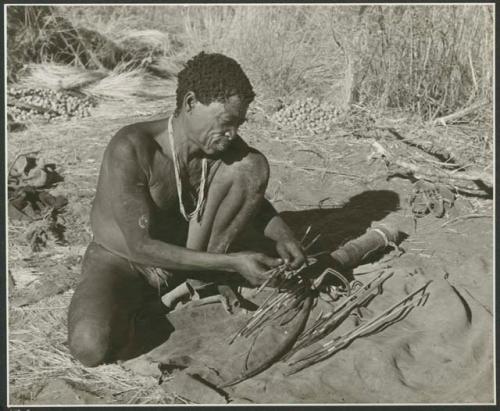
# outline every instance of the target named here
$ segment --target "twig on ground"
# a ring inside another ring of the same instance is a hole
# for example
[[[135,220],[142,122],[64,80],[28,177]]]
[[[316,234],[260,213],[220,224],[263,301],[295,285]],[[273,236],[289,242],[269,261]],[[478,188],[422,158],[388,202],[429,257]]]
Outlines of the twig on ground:
[[[456,112],[442,117],[436,118],[433,122],[433,124],[437,124],[445,126],[447,122],[455,121],[487,105],[489,103],[486,101],[481,101],[476,103],[462,109]]]
[[[277,160],[269,158],[269,163],[274,164],[279,164],[291,168],[298,170],[301,170],[313,172],[320,172],[330,174],[338,175],[362,181],[365,181],[364,177],[358,175],[346,173],[341,172],[325,168],[305,166],[301,166],[290,163]]]
[[[441,229],[442,228],[450,224],[452,224],[458,221],[467,219],[476,218],[491,218],[494,216],[487,214],[469,214],[461,216],[460,216],[447,221],[441,225]]]
[[[492,176],[487,173],[483,173],[479,172],[475,173],[472,172],[464,173],[463,172],[452,174],[441,169],[442,176],[435,173],[431,173],[414,164],[394,158],[380,143],[375,141],[371,143],[375,150],[376,151],[369,156],[369,160],[377,158],[382,158],[388,167],[395,165],[414,176],[416,178],[423,177],[435,181],[457,180],[462,181],[474,182],[477,186],[481,183],[488,188],[491,189],[493,185]]]

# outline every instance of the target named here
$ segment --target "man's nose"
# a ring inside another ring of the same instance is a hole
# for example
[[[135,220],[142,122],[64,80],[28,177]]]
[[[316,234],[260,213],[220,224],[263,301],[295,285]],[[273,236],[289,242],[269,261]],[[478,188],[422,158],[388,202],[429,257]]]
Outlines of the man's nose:
[[[231,140],[235,137],[236,133],[236,130],[232,128],[228,130],[226,130],[226,132],[224,134],[227,138]]]

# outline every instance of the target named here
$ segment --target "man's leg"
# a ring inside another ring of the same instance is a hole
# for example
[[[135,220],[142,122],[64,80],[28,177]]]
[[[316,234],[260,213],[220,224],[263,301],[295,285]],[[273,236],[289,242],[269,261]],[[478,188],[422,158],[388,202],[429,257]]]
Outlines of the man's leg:
[[[164,314],[158,291],[151,287],[139,273],[123,258],[116,256],[94,243],[91,243],[84,257],[83,266],[83,281],[78,285],[70,305],[68,317],[69,347],[73,356],[87,366],[96,366],[104,363],[131,358],[151,349],[166,340],[172,329]]]
[[[266,160],[262,154],[250,150],[241,160],[230,163],[221,162],[210,184],[203,214],[201,221],[191,220],[186,247],[192,249],[211,252],[225,253],[247,225],[258,209],[264,196],[269,177],[269,168]]]
[[[269,177],[269,166],[263,155],[255,151],[247,150],[235,161],[222,161],[210,183],[203,216],[199,222],[193,219],[190,223],[186,247],[195,250],[222,253],[226,253],[236,240],[249,225],[250,221],[260,207],[267,185]],[[210,279],[190,280],[191,284],[196,288],[202,286],[208,282],[214,281],[216,274],[214,272]],[[221,286],[218,291],[229,300],[235,296],[228,291],[227,287]]]

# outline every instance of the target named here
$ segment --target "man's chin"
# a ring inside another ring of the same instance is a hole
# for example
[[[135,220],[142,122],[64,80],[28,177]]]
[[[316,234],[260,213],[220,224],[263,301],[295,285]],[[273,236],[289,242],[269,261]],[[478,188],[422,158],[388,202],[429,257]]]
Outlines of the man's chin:
[[[216,144],[211,147],[211,151],[214,155],[219,154],[221,154],[225,152],[229,149],[230,145],[230,143],[218,143],[220,144]]]
[[[205,155],[209,158],[213,159],[217,159],[221,158],[226,150],[224,150],[216,149],[212,147],[205,150],[204,149]]]

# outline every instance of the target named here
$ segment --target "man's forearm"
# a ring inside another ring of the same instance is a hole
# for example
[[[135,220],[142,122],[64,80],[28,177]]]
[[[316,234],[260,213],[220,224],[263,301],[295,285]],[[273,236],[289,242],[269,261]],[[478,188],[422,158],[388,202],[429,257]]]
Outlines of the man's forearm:
[[[267,199],[264,199],[260,212],[257,218],[258,223],[261,225],[264,235],[268,238],[274,241],[282,241],[295,238],[292,231]]]
[[[129,247],[131,256],[136,262],[150,266],[160,267],[165,269],[193,271],[227,271],[232,272],[237,271],[237,263],[235,255],[204,252],[193,250],[156,240],[148,239],[139,243],[133,247]]]
[[[295,237],[292,231],[289,227],[279,215],[275,215],[269,222],[266,227],[264,231],[264,235],[268,238],[274,241],[279,241],[294,240]]]

